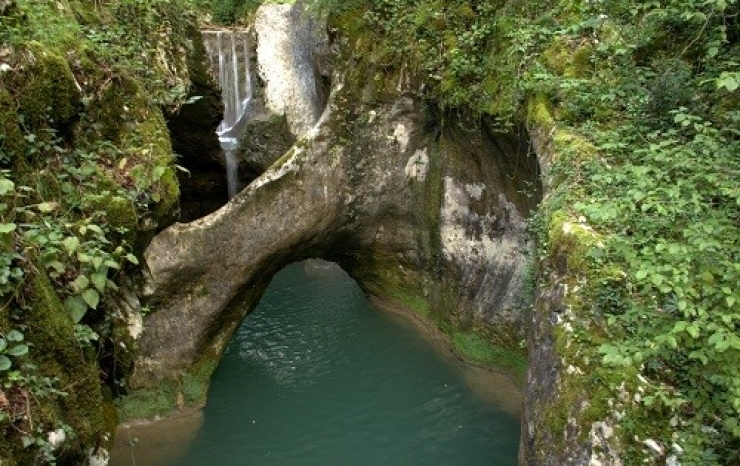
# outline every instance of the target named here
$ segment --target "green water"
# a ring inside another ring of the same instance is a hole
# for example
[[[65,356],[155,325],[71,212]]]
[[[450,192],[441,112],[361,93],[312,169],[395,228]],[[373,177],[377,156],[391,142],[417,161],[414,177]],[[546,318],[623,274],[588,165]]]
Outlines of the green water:
[[[174,466],[493,466],[516,465],[520,420],[510,398],[497,392],[512,392],[504,377],[481,376],[448,357],[405,318],[373,309],[353,280],[336,266],[313,261],[289,266],[275,277],[254,313],[247,317],[228,347],[222,361],[213,378],[203,423],[185,453],[168,463]],[[149,466],[141,458],[136,466]]]

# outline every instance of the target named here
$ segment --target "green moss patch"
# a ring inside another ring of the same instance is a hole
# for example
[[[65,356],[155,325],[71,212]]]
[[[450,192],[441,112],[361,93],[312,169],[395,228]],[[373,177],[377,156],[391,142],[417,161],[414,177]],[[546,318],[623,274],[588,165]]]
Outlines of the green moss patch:
[[[467,360],[484,365],[503,369],[513,374],[517,380],[521,382],[524,380],[526,372],[526,359],[524,354],[512,350],[495,344],[482,336],[474,332],[453,332],[451,336],[454,349],[459,354]]]
[[[217,359],[205,358],[184,372],[179,380],[163,380],[153,387],[136,389],[126,396],[119,397],[116,401],[116,406],[121,422],[153,419],[157,417],[169,415],[178,410],[193,408],[202,408],[205,404],[210,383],[210,379],[218,364]]]
[[[176,383],[167,383],[155,389],[144,389],[138,390],[128,395],[120,397],[115,402],[120,422],[125,422],[137,420],[153,419],[157,417],[169,414],[175,411],[178,407],[178,395],[180,392]]]
[[[46,275],[38,272],[28,280],[29,296],[32,300],[24,310],[27,327],[24,332],[25,340],[30,347],[25,363],[31,363],[34,367],[18,373],[15,382],[2,385],[12,399],[18,386],[34,395],[27,402],[26,414],[31,417],[11,421],[18,427],[26,429],[35,446],[26,449],[18,436],[6,435],[15,430],[7,424],[7,418],[0,423],[0,430],[5,432],[0,441],[0,461],[4,464],[33,464],[43,458],[44,442],[48,432],[61,428],[67,431],[68,439],[65,443],[62,458],[74,464],[86,457],[88,448],[98,445],[101,439],[101,434],[112,431],[116,424],[104,413],[110,402],[103,397],[95,358],[86,353],[74,337],[73,323]]]
[[[26,122],[31,124],[35,128],[43,128],[49,121],[54,128],[60,128],[69,123],[71,119],[75,117],[81,108],[81,96],[76,86],[74,77],[66,60],[55,52],[39,43],[29,43],[28,48],[24,53],[26,62],[30,64],[19,77],[19,112],[25,116]]]

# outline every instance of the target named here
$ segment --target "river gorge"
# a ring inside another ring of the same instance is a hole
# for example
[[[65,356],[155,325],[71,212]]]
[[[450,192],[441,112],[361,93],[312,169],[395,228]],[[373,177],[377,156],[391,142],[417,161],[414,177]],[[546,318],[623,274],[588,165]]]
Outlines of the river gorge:
[[[0,0],[0,433],[0,464],[62,466],[248,464],[447,464],[736,466],[740,457],[738,295],[740,76],[737,72],[740,15],[736,1],[366,0],[119,0]]]

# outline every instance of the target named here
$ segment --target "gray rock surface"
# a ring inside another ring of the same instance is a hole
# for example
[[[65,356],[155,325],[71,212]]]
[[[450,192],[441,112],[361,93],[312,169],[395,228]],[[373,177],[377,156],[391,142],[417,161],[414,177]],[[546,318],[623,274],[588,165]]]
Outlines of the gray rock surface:
[[[290,4],[270,3],[263,4],[258,10],[254,22],[254,28],[257,38],[257,48],[256,53],[259,76],[263,83],[265,108],[273,114],[286,116],[293,136],[301,136],[313,127],[321,115],[326,102],[322,92],[317,61],[326,42],[325,24],[306,13],[301,1]]]
[[[156,237],[145,254],[152,279],[146,296],[147,306],[156,311],[147,317],[139,343],[140,353],[132,380],[133,387],[153,385],[157,380],[175,378],[204,357],[218,357],[241,319],[255,304],[274,273],[289,263],[311,257],[320,257],[340,263],[368,293],[392,302],[414,295],[459,327],[485,326],[506,339],[522,337],[516,299],[521,294],[523,269],[528,248],[524,234],[524,218],[537,200],[524,194],[536,177],[525,147],[515,135],[492,135],[484,124],[448,119],[444,125],[412,94],[404,92],[349,106],[353,96],[337,75],[335,90],[321,121],[278,162],[219,211],[189,224],[176,224]]]
[[[303,136],[278,161],[221,209],[192,223],[173,225],[155,238],[144,255],[151,276],[142,300],[153,312],[146,317],[130,385],[133,390],[155,387],[166,381],[178,381],[197,367],[213,367],[207,363],[218,359],[239,323],[255,305],[274,274],[290,262],[316,257],[336,262],[355,278],[366,293],[382,301],[414,309],[432,320],[462,331],[475,330],[504,347],[515,347],[524,338],[526,322],[521,319],[523,288],[529,246],[525,233],[525,220],[538,202],[537,164],[523,131],[497,134],[488,123],[456,114],[440,114],[438,109],[427,106],[412,80],[401,74],[384,78],[398,85],[379,87],[373,69],[349,65],[332,76],[332,92],[320,118],[315,124],[312,103],[301,120],[284,111],[290,127]],[[275,41],[260,40],[259,53],[270,53],[273,60],[290,61]],[[297,64],[274,65],[276,76],[305,78],[303,71],[287,72],[283,70]],[[351,54],[345,51],[335,62],[348,64]],[[315,95],[307,91],[305,102],[314,102]],[[275,11],[293,14],[284,5]],[[266,79],[267,90],[278,79]]]

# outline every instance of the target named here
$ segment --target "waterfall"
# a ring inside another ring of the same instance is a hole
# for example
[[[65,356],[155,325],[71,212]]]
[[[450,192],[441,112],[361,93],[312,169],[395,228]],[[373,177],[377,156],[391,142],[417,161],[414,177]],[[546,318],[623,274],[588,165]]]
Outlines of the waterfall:
[[[230,199],[236,194],[238,187],[238,145],[244,120],[248,117],[252,96],[252,88],[250,64],[250,43],[249,32],[244,30],[220,30],[202,32],[212,74],[219,83],[222,93],[222,98],[224,105],[224,117],[217,130],[224,156],[227,173],[228,193]]]

